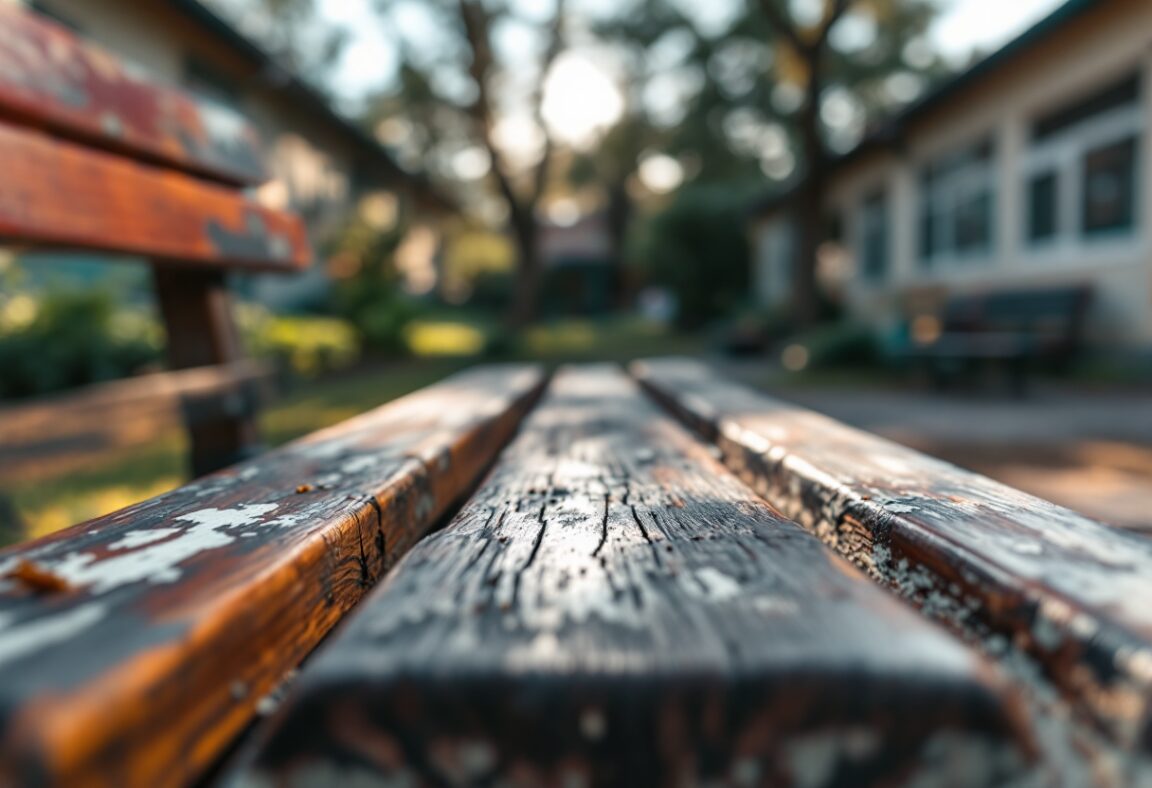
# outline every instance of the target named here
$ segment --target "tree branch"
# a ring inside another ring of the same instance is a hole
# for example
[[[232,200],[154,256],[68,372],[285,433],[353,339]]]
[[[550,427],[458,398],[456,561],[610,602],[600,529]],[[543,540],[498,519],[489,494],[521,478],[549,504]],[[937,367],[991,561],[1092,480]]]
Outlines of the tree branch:
[[[511,220],[518,224],[524,222],[532,208],[523,204],[513,185],[502,154],[494,138],[494,117],[489,81],[494,65],[491,43],[490,19],[482,4],[473,0],[458,0],[457,4],[459,16],[472,57],[468,71],[475,84],[477,94],[469,109],[469,113],[478,128],[480,139],[490,158],[491,173],[499,191],[508,206]]]
[[[790,45],[796,49],[798,54],[803,54],[807,52],[808,46],[789,16],[779,7],[776,0],[760,0],[760,7],[770,23],[787,41]]]
[[[833,0],[826,7],[814,41],[813,46],[818,49],[824,46],[832,29],[848,10],[852,0]]]
[[[566,41],[566,0],[556,0],[555,13],[550,32],[548,44],[542,57],[538,75],[538,82],[532,102],[534,118],[544,137],[544,147],[541,159],[537,164],[533,176],[533,185],[530,198],[532,206],[537,205],[545,192],[552,164],[555,142],[543,115],[543,108],[546,78],[552,67],[562,52]]]

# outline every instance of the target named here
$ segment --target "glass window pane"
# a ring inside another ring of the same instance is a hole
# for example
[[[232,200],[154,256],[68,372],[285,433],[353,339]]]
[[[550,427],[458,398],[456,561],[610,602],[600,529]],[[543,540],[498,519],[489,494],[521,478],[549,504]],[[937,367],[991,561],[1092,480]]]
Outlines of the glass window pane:
[[[1055,172],[1045,172],[1032,177],[1028,186],[1028,238],[1034,242],[1052,238],[1057,234],[1058,222],[1058,180]]]
[[[865,278],[873,281],[882,279],[888,267],[888,242],[886,201],[883,194],[875,194],[864,201],[862,208],[861,269]]]
[[[1135,215],[1135,189],[1136,141],[1134,137],[1088,152],[1083,159],[1082,226],[1086,234],[1127,230],[1133,228]]]
[[[930,207],[926,206],[922,208],[919,234],[920,258],[923,265],[927,267],[936,251],[935,235],[936,231],[936,219]]]
[[[991,240],[991,196],[989,190],[983,189],[959,199],[954,216],[954,245],[957,252],[964,253],[972,253],[989,249]]]

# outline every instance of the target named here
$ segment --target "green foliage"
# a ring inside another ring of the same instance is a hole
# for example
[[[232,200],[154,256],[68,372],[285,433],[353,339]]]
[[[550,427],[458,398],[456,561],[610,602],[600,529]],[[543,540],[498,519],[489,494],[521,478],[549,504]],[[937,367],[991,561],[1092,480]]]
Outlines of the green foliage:
[[[333,304],[334,312],[353,326],[365,348],[381,353],[398,354],[405,350],[405,328],[419,313],[418,306],[401,292],[395,264],[395,254],[403,236],[403,230],[398,228],[382,230],[358,219],[348,223],[336,237],[329,256],[331,266],[340,278],[334,290]]]
[[[635,241],[632,257],[640,263],[648,283],[668,287],[678,300],[677,327],[684,329],[694,329],[733,310],[745,299],[749,284],[750,251],[744,228],[747,195],[731,188],[697,186],[682,189],[667,208],[650,219]]]
[[[870,368],[882,362],[882,350],[874,330],[865,325],[851,321],[842,321],[814,329],[797,337],[789,344],[789,348],[799,347],[804,349],[802,356],[806,363],[800,366],[810,369],[846,368]],[[785,355],[790,351],[785,348]]]
[[[20,319],[0,320],[0,397],[34,396],[129,375],[159,360],[163,341],[161,331],[152,317],[141,311],[118,310],[113,295],[103,290],[60,290],[47,292],[37,303],[27,296],[9,300],[7,312],[21,311]],[[13,304],[21,304],[19,310],[13,310]]]
[[[360,346],[358,334],[351,324],[338,318],[304,315],[276,316],[256,305],[247,305],[241,310],[240,319],[246,346],[251,355],[276,361],[280,367],[303,377],[314,377],[320,373],[349,366],[359,358]]]

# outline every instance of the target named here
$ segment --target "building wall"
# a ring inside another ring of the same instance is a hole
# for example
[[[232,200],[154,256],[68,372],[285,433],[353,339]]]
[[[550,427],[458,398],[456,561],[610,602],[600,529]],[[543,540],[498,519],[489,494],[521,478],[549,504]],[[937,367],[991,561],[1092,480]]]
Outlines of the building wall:
[[[1142,0],[1110,0],[999,69],[908,126],[901,150],[876,153],[835,173],[828,206],[842,218],[850,264],[840,290],[853,313],[884,328],[893,323],[914,294],[1086,283],[1094,286],[1095,300],[1089,328],[1090,338],[1101,345],[1152,348],[1152,4]],[[1138,102],[1140,123],[1135,231],[1128,237],[1086,239],[1078,235],[1042,248],[1030,245],[1026,238],[1026,172],[1032,147],[1029,131],[1034,120],[1137,69],[1143,74]],[[924,266],[919,247],[922,199],[921,174],[927,164],[990,135],[994,141],[992,173],[994,196],[992,247],[987,255]],[[888,195],[888,266],[886,276],[870,280],[861,272],[862,201],[879,190]]]

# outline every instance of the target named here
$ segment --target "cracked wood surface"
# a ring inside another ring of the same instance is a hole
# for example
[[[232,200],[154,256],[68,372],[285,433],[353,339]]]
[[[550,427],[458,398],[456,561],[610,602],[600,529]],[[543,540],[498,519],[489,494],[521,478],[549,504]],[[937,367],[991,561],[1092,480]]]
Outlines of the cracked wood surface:
[[[203,773],[251,720],[260,703],[381,575],[480,478],[538,394],[544,378],[534,366],[497,366],[466,372],[352,420],[162,496],[40,540],[0,552],[0,785],[182,785]]]
[[[307,266],[312,256],[302,222],[292,214],[267,209],[232,187],[215,184],[52,137],[42,133],[0,122],[0,171],[5,175],[0,187],[0,239],[15,244],[88,249],[143,256],[184,265],[240,266],[253,269],[292,272]]]
[[[946,773],[952,785],[987,785],[1026,762],[1030,749],[1014,696],[995,672],[957,640],[883,591],[798,526],[783,519],[614,368],[598,367],[562,372],[483,485],[449,526],[417,544],[304,669],[282,708],[238,766],[244,785],[353,784],[646,785],[886,785]]]
[[[726,464],[776,506],[879,579],[920,604],[925,611],[970,632],[989,635],[1028,651],[1043,665],[1050,679],[1122,746],[1152,752],[1152,575],[1152,542],[1116,530],[1061,507],[812,412],[722,380],[706,365],[685,359],[637,362],[631,370],[645,387],[702,435],[716,442]]]
[[[99,47],[85,42],[64,26],[7,3],[0,3],[0,116],[93,145],[233,184],[256,184],[266,179],[256,132],[244,118],[225,107],[198,100],[179,90],[147,81],[123,65],[117,57]]]

